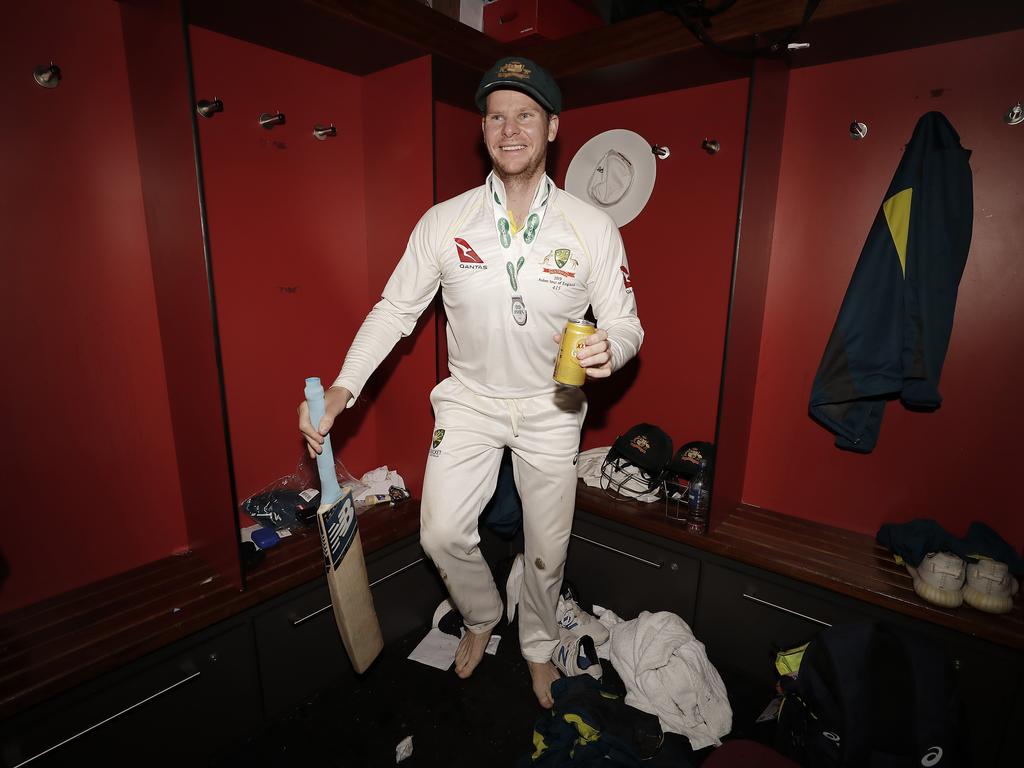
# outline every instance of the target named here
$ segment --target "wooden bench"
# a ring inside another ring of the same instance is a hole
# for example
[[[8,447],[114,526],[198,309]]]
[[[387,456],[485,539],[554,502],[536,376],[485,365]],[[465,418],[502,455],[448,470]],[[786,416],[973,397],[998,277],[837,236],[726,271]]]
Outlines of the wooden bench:
[[[266,551],[266,560],[248,576],[245,592],[220,585],[217,576],[203,561],[190,554],[170,557],[0,616],[0,717],[10,714],[315,579],[323,573],[320,546],[315,529],[305,529]],[[655,535],[1018,650],[1024,650],[1024,613],[1019,598],[1010,614],[995,616],[966,607],[944,610],[917,597],[906,569],[894,562],[890,553],[869,536],[748,506],[738,508],[704,537],[686,533],[683,523],[667,518],[663,504],[613,500],[599,490],[580,484],[577,496],[578,509]],[[365,515],[360,527],[367,555],[419,531],[419,503],[414,501]]]
[[[245,592],[222,584],[215,573],[202,559],[190,554],[169,557],[0,616],[0,719],[192,634],[322,576],[323,566],[319,537],[314,527],[299,530],[266,552],[266,559],[248,575]],[[419,501],[411,500],[392,507],[383,507],[364,514],[360,520],[360,536],[367,555],[415,534],[419,528]]]
[[[712,533],[702,536],[687,533],[684,523],[667,518],[664,504],[614,500],[599,489],[580,484],[577,494],[577,509],[738,562],[851,597],[887,609],[1020,651],[1024,649],[1024,606],[1018,594],[1012,613],[1002,615],[987,614],[965,605],[956,609],[947,609],[928,603],[915,594],[911,578],[905,567],[896,563],[891,553],[870,536],[749,506],[740,506],[725,519],[714,523]]]

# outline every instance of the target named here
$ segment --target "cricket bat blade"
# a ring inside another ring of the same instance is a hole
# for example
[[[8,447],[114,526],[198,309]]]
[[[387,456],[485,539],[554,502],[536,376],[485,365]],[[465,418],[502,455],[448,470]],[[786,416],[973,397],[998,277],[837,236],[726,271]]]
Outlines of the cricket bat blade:
[[[351,490],[338,486],[330,437],[325,436],[322,453],[316,458],[320,478],[322,503],[317,512],[317,521],[325,562],[326,575],[336,623],[348,656],[356,672],[361,674],[371,665],[383,648],[383,639],[368,580],[356,513]],[[305,393],[312,425],[318,425],[324,414],[323,388],[318,378],[310,378],[306,380]]]

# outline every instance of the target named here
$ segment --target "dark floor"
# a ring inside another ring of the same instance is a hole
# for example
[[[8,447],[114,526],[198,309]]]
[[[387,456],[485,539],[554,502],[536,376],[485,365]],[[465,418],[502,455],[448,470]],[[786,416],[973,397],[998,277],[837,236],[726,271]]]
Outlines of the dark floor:
[[[502,623],[495,632],[503,636],[496,656],[486,655],[472,678],[462,680],[451,671],[442,671],[406,659],[425,634],[426,627],[386,647],[374,665],[359,680],[321,689],[312,699],[268,723],[238,747],[218,756],[213,766],[322,766],[326,768],[394,766],[396,745],[405,737],[413,736],[413,755],[402,762],[403,768],[444,766],[448,768],[513,766],[532,751],[533,724],[544,714],[533,695],[527,666],[520,654],[516,628]],[[670,733],[656,759],[644,763],[651,766],[698,766],[709,750],[694,754],[684,738]],[[605,685],[616,688],[616,676],[606,661]]]

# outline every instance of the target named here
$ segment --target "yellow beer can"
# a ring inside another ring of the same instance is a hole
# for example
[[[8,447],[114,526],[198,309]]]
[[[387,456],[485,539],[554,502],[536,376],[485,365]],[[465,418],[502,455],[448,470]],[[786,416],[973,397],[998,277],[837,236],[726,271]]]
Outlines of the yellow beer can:
[[[586,371],[577,361],[577,354],[585,345],[586,337],[596,332],[595,324],[585,319],[569,319],[563,332],[560,347],[555,365],[553,377],[555,381],[563,385],[579,387],[586,381]]]

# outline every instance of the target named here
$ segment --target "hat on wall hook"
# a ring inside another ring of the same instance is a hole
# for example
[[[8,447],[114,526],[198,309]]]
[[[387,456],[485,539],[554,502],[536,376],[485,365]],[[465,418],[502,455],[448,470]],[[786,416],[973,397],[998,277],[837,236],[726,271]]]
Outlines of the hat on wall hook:
[[[1009,125],[1016,125],[1024,123],[1024,107],[1021,102],[1019,102],[1010,108],[1004,117],[1004,121]]]
[[[214,97],[212,101],[204,99],[199,101],[196,106],[196,111],[199,116],[209,119],[218,113],[223,112],[224,108],[223,102],[218,97]]]
[[[655,144],[651,148],[653,154],[660,160],[667,159],[670,155],[670,151],[669,147]]]
[[[278,111],[274,114],[266,112],[260,114],[259,119],[259,125],[266,130],[270,130],[279,125],[284,125],[286,122],[286,117],[282,112]]]
[[[859,121],[855,121],[850,124],[849,129],[850,136],[854,140],[859,140],[865,138],[868,132],[868,126],[864,123]]]
[[[313,136],[322,142],[328,138],[336,137],[337,133],[337,129],[332,122],[328,127],[320,124],[315,124],[313,131]]]
[[[700,147],[710,155],[715,155],[721,150],[720,144],[717,140],[713,139],[704,138]]]
[[[35,68],[33,72],[33,77],[36,83],[42,87],[52,89],[57,87],[62,77],[62,73],[59,67],[51,61],[48,65],[41,65]]]

